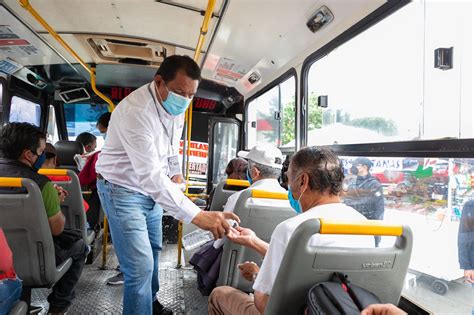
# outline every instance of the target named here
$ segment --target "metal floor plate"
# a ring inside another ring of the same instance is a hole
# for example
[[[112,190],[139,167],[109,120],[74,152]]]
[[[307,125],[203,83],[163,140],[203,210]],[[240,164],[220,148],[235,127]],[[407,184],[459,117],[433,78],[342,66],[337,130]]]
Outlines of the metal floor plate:
[[[76,297],[67,313],[70,314],[121,314],[122,310],[122,301],[123,285],[111,286],[106,284],[107,279],[117,274],[116,268],[118,264],[112,245],[109,248],[107,264],[108,270],[100,270],[102,255],[99,255],[93,264],[85,266],[79,282],[76,287]],[[207,314],[207,297],[202,296],[196,287],[196,274],[192,269],[186,268],[176,269],[176,261],[177,249],[176,245],[169,245],[164,245],[160,258],[160,290],[158,295],[161,303],[167,307],[173,310],[174,314],[191,314],[196,315]],[[50,291],[47,289],[34,289],[32,292],[32,304],[43,306],[44,311],[39,314],[47,314],[48,305],[46,298]]]

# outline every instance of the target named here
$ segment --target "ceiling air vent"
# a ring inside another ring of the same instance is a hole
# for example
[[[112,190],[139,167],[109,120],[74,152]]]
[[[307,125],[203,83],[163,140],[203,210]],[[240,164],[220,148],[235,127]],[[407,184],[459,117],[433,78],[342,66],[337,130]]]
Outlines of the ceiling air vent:
[[[126,38],[114,36],[75,35],[81,37],[85,40],[90,48],[96,53],[97,57],[95,61],[97,63],[111,62],[112,63],[123,63],[127,64],[159,66],[166,57],[174,54],[175,50],[174,46],[167,45],[157,42],[132,38]]]

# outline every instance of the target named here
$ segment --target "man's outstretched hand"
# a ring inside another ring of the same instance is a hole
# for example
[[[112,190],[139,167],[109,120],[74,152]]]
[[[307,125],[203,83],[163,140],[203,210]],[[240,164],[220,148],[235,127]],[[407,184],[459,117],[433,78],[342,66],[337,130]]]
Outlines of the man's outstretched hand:
[[[192,221],[192,223],[205,230],[210,231],[213,235],[215,239],[221,238],[228,234],[232,229],[229,224],[226,220],[232,219],[240,223],[239,217],[233,213],[229,212],[205,211],[201,211]]]

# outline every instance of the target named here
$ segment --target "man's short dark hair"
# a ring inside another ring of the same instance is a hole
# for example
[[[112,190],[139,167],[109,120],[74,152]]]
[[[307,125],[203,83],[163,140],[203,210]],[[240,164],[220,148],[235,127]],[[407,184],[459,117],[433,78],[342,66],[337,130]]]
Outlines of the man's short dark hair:
[[[28,123],[24,123],[12,122],[14,123],[9,123],[1,127],[0,136],[0,156],[5,158],[17,160],[25,149],[30,150],[36,154],[40,145],[40,141],[41,139],[45,140],[47,135],[36,126]]]
[[[171,81],[175,78],[178,71],[182,71],[189,77],[193,80],[201,80],[201,71],[197,63],[193,59],[188,56],[182,55],[173,55],[164,59],[164,60],[158,69],[155,75],[160,75],[166,83],[167,82]]]
[[[106,128],[108,128],[109,122],[111,117],[111,113],[109,112],[102,114],[98,119],[96,125],[100,125]]]
[[[331,150],[314,146],[301,149],[291,158],[290,167],[293,175],[298,175],[305,171],[309,176],[309,186],[312,191],[328,192],[332,195],[337,195],[341,192],[344,176],[343,167],[337,155]]]
[[[91,145],[95,140],[96,142],[96,136],[88,132],[84,132],[80,134],[79,134],[76,139],[75,141],[81,143],[84,147],[88,145]]]

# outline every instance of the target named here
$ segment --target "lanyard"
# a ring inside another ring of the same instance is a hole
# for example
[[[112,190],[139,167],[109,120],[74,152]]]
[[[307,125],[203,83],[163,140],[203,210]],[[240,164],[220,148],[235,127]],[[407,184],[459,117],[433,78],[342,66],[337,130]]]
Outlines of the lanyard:
[[[164,124],[161,116],[159,111],[157,102],[152,92],[151,86],[152,84],[151,82],[149,86],[148,84],[148,90],[154,102],[160,122],[161,123],[165,133],[168,138],[170,143],[170,147],[173,154],[174,154],[173,142],[174,134],[174,120],[172,125],[171,127],[172,131],[171,137],[169,133],[169,132]]]

